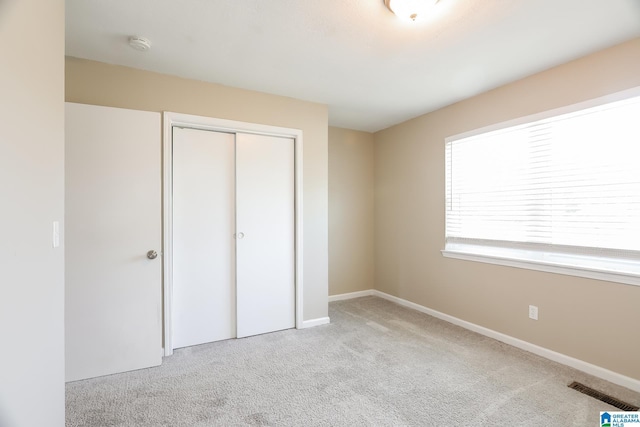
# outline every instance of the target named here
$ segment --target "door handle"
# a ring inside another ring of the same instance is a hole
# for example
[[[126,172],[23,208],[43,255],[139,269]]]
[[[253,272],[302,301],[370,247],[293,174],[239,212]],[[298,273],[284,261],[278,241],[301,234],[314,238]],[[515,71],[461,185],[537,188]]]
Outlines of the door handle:
[[[157,258],[158,253],[154,250],[149,250],[146,255],[148,259],[152,260],[156,258]]]

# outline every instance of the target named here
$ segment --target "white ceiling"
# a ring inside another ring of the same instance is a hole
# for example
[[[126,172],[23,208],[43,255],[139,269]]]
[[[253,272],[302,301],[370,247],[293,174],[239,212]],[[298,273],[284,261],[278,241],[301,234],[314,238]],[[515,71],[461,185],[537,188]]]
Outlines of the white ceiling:
[[[389,12],[382,0],[66,0],[66,51],[68,55],[312,101],[329,105],[329,125],[369,131],[376,131],[485,91],[640,35],[640,0],[440,0],[423,22],[402,21]],[[130,35],[145,36],[153,42],[151,50],[141,53],[130,48],[126,42]]]

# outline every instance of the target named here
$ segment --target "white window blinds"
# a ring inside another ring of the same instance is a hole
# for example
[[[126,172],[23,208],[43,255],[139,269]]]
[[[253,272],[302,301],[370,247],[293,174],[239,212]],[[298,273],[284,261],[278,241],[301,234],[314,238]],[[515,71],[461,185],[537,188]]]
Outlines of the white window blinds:
[[[636,97],[463,138],[446,140],[446,248],[459,243],[493,247],[635,258],[640,252],[640,97]]]

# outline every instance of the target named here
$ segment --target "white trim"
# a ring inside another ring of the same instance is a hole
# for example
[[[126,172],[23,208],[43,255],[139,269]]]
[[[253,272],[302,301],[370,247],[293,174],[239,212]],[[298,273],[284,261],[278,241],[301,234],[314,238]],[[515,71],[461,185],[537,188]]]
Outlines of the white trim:
[[[173,355],[172,334],[172,304],[173,294],[172,290],[173,264],[173,246],[172,219],[171,208],[173,204],[172,191],[172,158],[171,154],[172,138],[172,126],[170,118],[165,112],[163,115],[163,135],[162,158],[163,167],[162,172],[162,193],[163,205],[162,209],[163,235],[162,248],[163,258],[163,333],[164,355],[169,356]]]
[[[540,261],[517,259],[513,259],[483,254],[467,253],[469,252],[446,250],[440,251],[444,257],[492,264],[546,272],[587,278],[619,283],[630,285],[640,286],[640,277],[633,275],[622,274],[579,267],[574,267],[557,264],[547,263]]]
[[[329,296],[328,299],[329,302],[344,300],[374,295],[375,290],[371,289],[369,290],[359,291],[348,293],[333,295]]]
[[[171,336],[172,298],[172,263],[173,243],[172,224],[172,196],[171,192],[172,184],[172,164],[171,160],[172,130],[174,126],[186,128],[235,133],[237,132],[294,138],[295,162],[295,289],[296,297],[295,318],[296,328],[300,329],[305,328],[308,322],[317,322],[303,320],[303,210],[303,134],[301,130],[244,122],[169,112],[164,111],[163,116],[163,248],[164,329],[163,333],[164,341],[164,355],[169,356],[173,354],[173,349]]]
[[[377,290],[373,290],[373,294],[406,307],[413,309],[475,332],[537,355],[562,364],[635,391],[640,393],[640,380],[629,377],[592,364],[554,351],[507,335],[452,316]]]
[[[329,324],[330,322],[330,318],[328,317],[323,317],[321,318],[313,319],[305,321],[303,321],[302,326],[302,327],[297,329],[304,329],[322,325]]]
[[[294,168],[295,172],[295,249],[295,296],[296,300],[295,305],[295,321],[297,329],[304,328],[304,323],[303,310],[304,302],[303,295],[304,291],[303,280],[303,267],[304,263],[303,248],[303,220],[304,216],[303,209],[303,140],[302,131],[300,130],[293,136],[295,140],[294,146],[295,156]]]
[[[554,351],[507,335],[429,308],[377,290],[372,290],[334,296],[343,299],[356,298],[362,296],[373,295],[432,316],[515,347],[567,366],[627,388],[640,393],[640,380],[629,377],[592,364]]]

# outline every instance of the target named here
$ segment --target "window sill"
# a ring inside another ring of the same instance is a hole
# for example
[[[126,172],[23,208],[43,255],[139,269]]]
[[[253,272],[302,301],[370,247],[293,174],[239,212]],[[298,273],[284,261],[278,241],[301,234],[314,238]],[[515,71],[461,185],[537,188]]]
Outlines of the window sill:
[[[640,262],[610,258],[553,253],[506,248],[497,248],[463,244],[452,244],[440,252],[445,257],[492,264],[587,278],[640,286]]]

